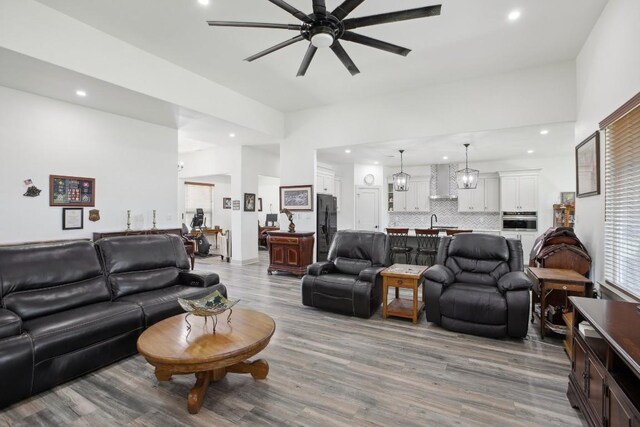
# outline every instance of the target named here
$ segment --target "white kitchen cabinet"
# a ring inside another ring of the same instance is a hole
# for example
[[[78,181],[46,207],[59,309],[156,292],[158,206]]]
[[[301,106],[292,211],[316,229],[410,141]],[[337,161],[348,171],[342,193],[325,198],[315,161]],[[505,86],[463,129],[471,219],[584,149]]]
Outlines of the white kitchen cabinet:
[[[340,211],[341,207],[342,189],[342,178],[340,177],[335,177],[334,182],[334,195],[336,198],[336,205],[337,211]]]
[[[538,232],[511,232],[503,231],[502,236],[508,239],[513,239],[520,240],[522,244],[523,252],[523,258],[525,267],[528,265],[530,253],[533,247],[538,236]]]
[[[430,209],[430,182],[428,178],[417,178],[410,181],[408,191],[403,192],[395,191],[393,193],[393,204],[395,212],[428,212]]]
[[[499,212],[500,208],[499,203],[499,187],[500,185],[498,177],[479,177],[476,189],[459,190],[458,195],[458,212]]]
[[[538,212],[538,175],[537,171],[523,171],[519,172],[500,172],[500,210],[507,212],[526,212],[530,211],[534,212]]]
[[[316,178],[317,182],[317,187],[316,191],[320,194],[334,194],[334,186],[335,174],[331,171],[318,169]]]

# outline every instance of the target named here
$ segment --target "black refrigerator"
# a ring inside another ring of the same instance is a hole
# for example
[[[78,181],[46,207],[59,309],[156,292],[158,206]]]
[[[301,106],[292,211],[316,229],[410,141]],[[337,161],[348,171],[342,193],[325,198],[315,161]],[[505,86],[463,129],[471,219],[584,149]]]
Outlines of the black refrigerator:
[[[337,200],[335,196],[320,194],[317,197],[317,257],[316,259],[318,262],[327,260],[329,249],[334,236],[337,231]]]

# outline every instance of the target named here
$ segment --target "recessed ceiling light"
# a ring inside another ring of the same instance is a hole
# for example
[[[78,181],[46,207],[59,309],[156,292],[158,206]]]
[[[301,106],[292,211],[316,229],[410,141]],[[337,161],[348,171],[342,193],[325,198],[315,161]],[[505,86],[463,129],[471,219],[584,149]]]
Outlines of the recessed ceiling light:
[[[236,136],[235,133],[230,133],[229,136],[230,138],[234,138]]]
[[[82,97],[86,97],[87,95],[86,91],[82,90],[77,90],[76,93],[77,96]]]
[[[547,130],[541,130],[540,133],[541,135],[545,135],[549,134],[549,131]]]
[[[378,165],[379,163],[380,162],[376,161],[375,160],[374,165]]]
[[[521,12],[518,10],[514,10],[509,13],[508,16],[509,21],[514,21],[518,20],[521,16]]]
[[[345,153],[350,154],[351,152],[351,150],[350,149],[346,149],[345,152]]]
[[[448,160],[448,156],[443,156],[443,160]]]
[[[528,150],[527,153],[530,154],[534,153],[534,150]]]
[[[204,6],[208,6],[210,4],[210,0],[198,0],[198,3]]]

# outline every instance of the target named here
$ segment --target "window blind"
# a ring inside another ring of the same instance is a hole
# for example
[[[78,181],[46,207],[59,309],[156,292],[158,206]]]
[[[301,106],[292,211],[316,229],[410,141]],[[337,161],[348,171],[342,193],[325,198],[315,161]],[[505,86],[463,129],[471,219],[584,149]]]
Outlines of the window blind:
[[[626,114],[606,126],[605,173],[605,281],[640,299],[640,107],[637,106]]]
[[[190,221],[197,208],[202,208],[207,219],[207,225],[210,226],[213,220],[212,216],[213,208],[213,185],[209,184],[185,182],[185,212],[187,217],[186,220]]]

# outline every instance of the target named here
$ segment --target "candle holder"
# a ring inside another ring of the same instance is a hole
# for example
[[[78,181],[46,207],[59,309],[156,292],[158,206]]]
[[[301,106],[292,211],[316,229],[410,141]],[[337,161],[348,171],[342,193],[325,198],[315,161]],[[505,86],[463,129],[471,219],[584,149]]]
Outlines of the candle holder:
[[[126,231],[131,231],[131,210],[127,210],[127,227]]]
[[[152,230],[157,230],[156,221],[156,210],[153,210],[153,221]]]

